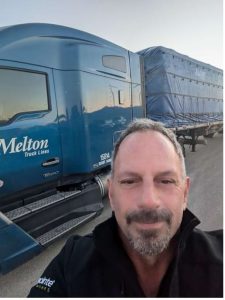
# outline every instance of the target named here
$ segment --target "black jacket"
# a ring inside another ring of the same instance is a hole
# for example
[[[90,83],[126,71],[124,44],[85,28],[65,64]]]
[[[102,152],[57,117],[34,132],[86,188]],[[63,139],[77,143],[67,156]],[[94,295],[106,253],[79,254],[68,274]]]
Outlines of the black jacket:
[[[38,284],[31,289],[29,297],[144,297],[143,292],[138,282],[135,271],[131,262],[123,249],[121,242],[118,236],[116,219],[112,217],[95,228],[93,234],[84,237],[76,236],[69,239],[60,253],[49,265],[39,280]],[[158,297],[223,297],[222,236],[222,231],[204,232],[198,229],[194,229],[200,222],[190,211],[186,210],[183,219],[178,237],[178,246],[176,254],[163,279],[160,286]]]

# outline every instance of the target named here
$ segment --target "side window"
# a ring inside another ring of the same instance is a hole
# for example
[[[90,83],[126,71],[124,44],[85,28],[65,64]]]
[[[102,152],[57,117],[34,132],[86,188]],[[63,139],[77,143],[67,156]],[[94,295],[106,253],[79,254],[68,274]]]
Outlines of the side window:
[[[49,109],[47,87],[47,79],[45,74],[22,71],[18,70],[6,69],[0,69],[0,122],[6,122],[13,118],[16,115],[20,113],[29,112],[44,111]]]
[[[109,68],[125,73],[127,72],[126,65],[126,61],[125,57],[121,56],[106,55],[102,57],[102,62],[105,67]]]

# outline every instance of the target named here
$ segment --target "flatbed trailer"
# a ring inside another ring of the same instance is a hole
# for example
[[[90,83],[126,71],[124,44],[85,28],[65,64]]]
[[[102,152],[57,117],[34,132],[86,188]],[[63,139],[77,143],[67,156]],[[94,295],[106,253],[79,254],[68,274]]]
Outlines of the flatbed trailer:
[[[180,140],[183,137],[184,142],[192,145],[192,151],[195,151],[199,136],[212,136],[217,132],[222,132],[223,126],[223,73],[221,69],[191,58],[175,51],[161,46],[144,49],[138,52],[141,56],[143,60],[144,68],[146,111],[146,116],[153,120],[162,122],[167,127],[171,128],[177,135]]]

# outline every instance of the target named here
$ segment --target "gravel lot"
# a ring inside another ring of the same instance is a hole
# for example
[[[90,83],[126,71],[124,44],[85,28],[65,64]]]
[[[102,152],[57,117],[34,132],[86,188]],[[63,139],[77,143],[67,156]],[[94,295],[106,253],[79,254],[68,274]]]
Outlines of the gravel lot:
[[[187,172],[191,179],[191,191],[189,197],[189,207],[202,221],[200,227],[205,230],[211,230],[221,228],[223,224],[223,153],[223,135],[217,135],[212,139],[207,139],[208,145],[198,145],[195,153],[191,152],[191,148],[186,145],[186,160]],[[0,297],[26,297],[31,287],[35,284],[37,279],[42,273],[45,267],[60,250],[68,237],[67,235],[47,248],[47,249],[33,259],[7,274],[0,277]],[[83,226],[79,229],[73,231],[70,235],[74,233],[83,235],[91,231],[96,224],[107,218],[111,214],[107,199],[104,201],[105,207],[103,213],[97,218],[91,222]]]

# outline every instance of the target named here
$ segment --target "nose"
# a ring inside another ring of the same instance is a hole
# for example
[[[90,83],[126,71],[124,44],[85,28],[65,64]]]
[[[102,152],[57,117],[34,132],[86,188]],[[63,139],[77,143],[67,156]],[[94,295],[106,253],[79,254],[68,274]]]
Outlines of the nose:
[[[155,209],[159,207],[160,205],[160,197],[156,187],[155,188],[154,183],[150,182],[145,182],[147,183],[143,183],[139,202],[139,207],[142,208]]]

